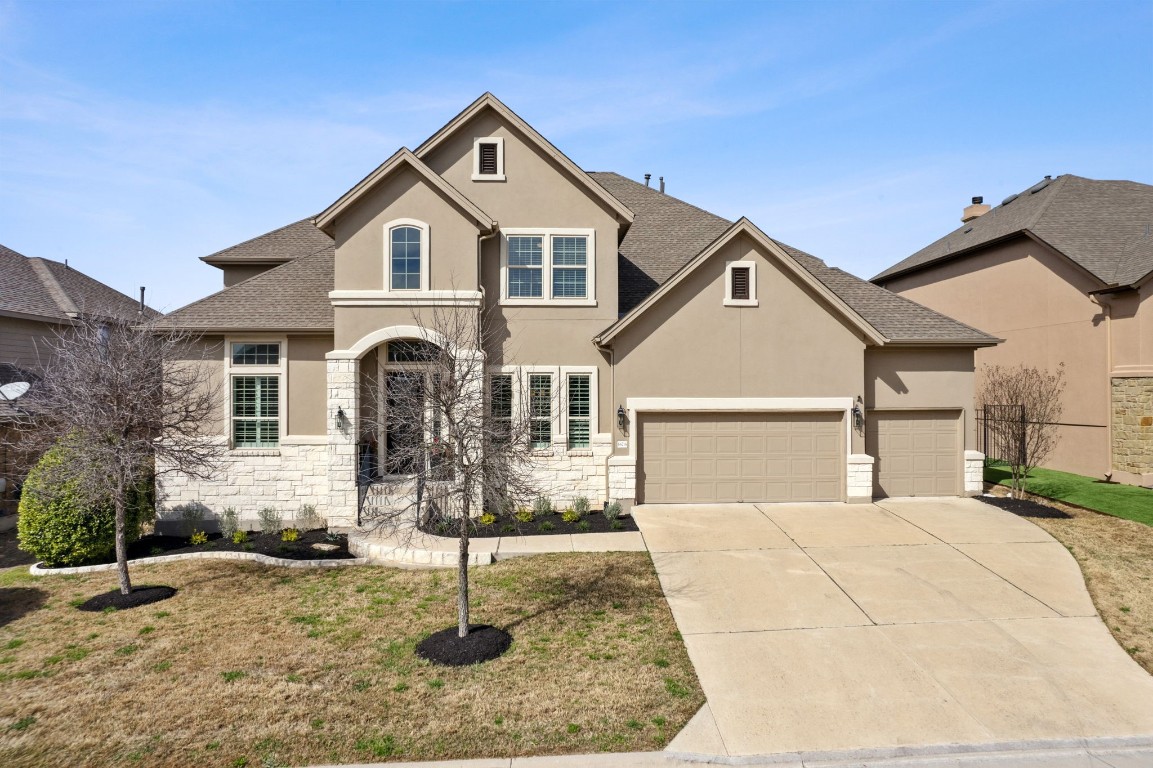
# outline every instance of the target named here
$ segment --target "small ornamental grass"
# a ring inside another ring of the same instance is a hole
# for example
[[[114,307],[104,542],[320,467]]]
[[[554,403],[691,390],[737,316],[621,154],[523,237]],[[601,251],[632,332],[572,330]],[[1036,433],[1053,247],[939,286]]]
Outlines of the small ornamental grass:
[[[198,530],[193,532],[190,538],[190,545],[199,546],[206,544],[208,540],[207,532]]]
[[[301,533],[295,528],[286,528],[281,533],[281,538],[282,542],[287,542],[289,543],[298,541]]]

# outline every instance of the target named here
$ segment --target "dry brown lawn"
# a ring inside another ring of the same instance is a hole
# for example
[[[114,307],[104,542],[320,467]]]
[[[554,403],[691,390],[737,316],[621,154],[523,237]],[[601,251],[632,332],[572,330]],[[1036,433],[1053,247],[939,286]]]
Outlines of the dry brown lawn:
[[[1149,672],[1153,674],[1153,527],[1140,523],[1080,509],[1067,505],[1053,505],[1070,515],[1070,519],[1034,518],[1029,519],[1047,531],[1068,548],[1079,563],[1093,601],[1099,613],[1121,646]]]
[[[455,577],[451,571],[362,568],[290,570],[216,560],[136,568],[137,584],[169,584],[180,591],[168,601],[124,611],[96,615],[75,610],[81,600],[115,587],[115,574],[35,578],[19,567],[0,572],[0,766],[256,766],[661,749],[705,701],[646,553],[549,555],[511,560],[473,570],[473,619],[508,629],[514,635],[514,647],[501,659],[473,668],[437,668],[413,655],[418,640],[455,622]]]

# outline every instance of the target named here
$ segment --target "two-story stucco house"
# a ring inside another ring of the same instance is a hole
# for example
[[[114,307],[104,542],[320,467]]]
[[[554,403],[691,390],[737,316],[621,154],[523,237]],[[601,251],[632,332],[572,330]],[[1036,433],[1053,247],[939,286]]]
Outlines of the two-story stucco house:
[[[978,351],[977,364],[1026,365],[1052,370],[1064,362],[1067,380],[1058,443],[1045,466],[1097,478],[1107,473],[1116,481],[1153,487],[1153,186],[1129,181],[1107,181],[1064,175],[1044,179],[993,208],[976,199],[963,213],[961,226],[873,278],[874,283],[1002,337],[1004,344]]]
[[[973,353],[998,340],[775,241],[746,219],[730,222],[618,174],[585,172],[491,94],[485,94],[414,150],[401,149],[321,213],[203,259],[224,271],[224,290],[168,315],[167,323],[201,331],[229,401],[221,403],[220,440],[227,443],[227,467],[211,484],[178,477],[166,480],[167,506],[199,500],[215,511],[233,505],[247,518],[267,503],[291,512],[301,503],[314,503],[333,527],[356,525],[357,440],[364,427],[359,393],[366,374],[404,368],[405,340],[437,338],[431,330],[414,324],[414,310],[442,304],[488,310],[503,329],[489,348],[459,352],[483,355],[495,381],[513,370],[526,374],[547,413],[536,467],[562,498],[585,495],[595,502],[863,501],[875,495],[959,495],[979,492],[981,456],[973,450]]]

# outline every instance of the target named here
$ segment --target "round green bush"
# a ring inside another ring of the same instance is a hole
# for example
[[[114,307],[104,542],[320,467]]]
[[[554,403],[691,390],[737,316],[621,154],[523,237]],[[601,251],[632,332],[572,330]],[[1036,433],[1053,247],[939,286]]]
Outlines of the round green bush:
[[[74,462],[67,444],[60,443],[49,450],[29,473],[23,486],[17,524],[19,547],[51,567],[71,566],[110,561],[115,553],[115,512],[111,497],[93,505],[83,505],[79,482],[62,470]],[[130,542],[139,538],[140,526],[149,516],[149,495],[143,488],[133,494],[127,516],[126,539]]]

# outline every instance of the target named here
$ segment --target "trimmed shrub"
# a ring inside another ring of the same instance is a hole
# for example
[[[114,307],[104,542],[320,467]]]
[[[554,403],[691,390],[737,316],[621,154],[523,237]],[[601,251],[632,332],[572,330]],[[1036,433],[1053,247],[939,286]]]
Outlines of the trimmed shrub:
[[[532,510],[535,517],[542,517],[552,514],[554,510],[551,500],[543,496],[539,496],[534,500]]]
[[[611,521],[616,521],[622,512],[622,508],[620,502],[614,501],[605,506],[603,513],[604,517]]]
[[[68,476],[67,468],[75,463],[70,447],[63,441],[50,449],[29,473],[23,486],[17,525],[20,548],[52,567],[83,565],[110,559],[115,551],[115,510],[111,498],[104,498],[94,504],[85,504],[79,480]],[[126,538],[129,543],[139,538],[141,525],[151,520],[153,511],[148,502],[149,494],[142,480],[141,487],[131,494],[127,513]]]
[[[275,534],[280,532],[283,527],[283,517],[281,513],[273,507],[267,506],[261,508],[258,512],[258,516],[260,523],[261,532],[264,534]]]
[[[577,496],[572,503],[572,509],[582,517],[590,513],[590,503],[588,498],[584,496]]]
[[[220,526],[223,537],[230,540],[239,529],[239,520],[237,510],[231,506],[223,510],[220,517]]]

